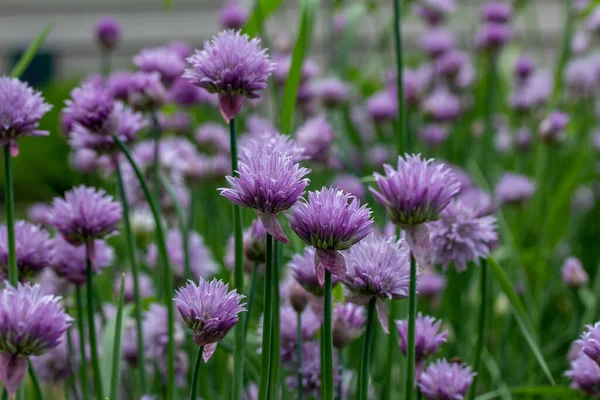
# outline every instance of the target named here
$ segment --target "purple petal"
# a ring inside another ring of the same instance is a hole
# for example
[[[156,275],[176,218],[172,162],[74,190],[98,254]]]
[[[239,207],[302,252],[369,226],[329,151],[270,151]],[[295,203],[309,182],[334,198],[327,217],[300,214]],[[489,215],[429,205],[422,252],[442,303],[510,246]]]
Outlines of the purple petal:
[[[405,229],[407,243],[418,265],[423,269],[429,267],[430,263],[431,250],[431,246],[429,229],[425,223],[412,226],[406,226]]]
[[[385,334],[389,334],[388,320],[388,316],[387,307],[385,303],[382,299],[378,298],[377,299],[376,301],[377,315],[380,323]]]
[[[217,346],[217,342],[213,343],[211,343],[204,346],[203,353],[203,359],[205,363],[210,359],[215,351]]]
[[[264,226],[267,232],[271,235],[277,240],[285,244],[289,244],[289,240],[285,234],[276,214],[268,213],[257,211],[257,215],[260,219]]]
[[[229,123],[231,119],[235,118],[241,110],[243,103],[243,96],[230,96],[223,94],[218,95],[219,100],[220,110],[222,115],[227,123]]]
[[[346,266],[344,258],[338,251],[332,250],[316,249],[315,256],[315,265],[318,279],[321,286],[324,284],[324,273],[325,269],[342,280],[346,276]]]
[[[23,380],[28,367],[28,361],[26,357],[20,357],[4,352],[0,354],[0,380],[3,384],[10,397],[14,396]]]

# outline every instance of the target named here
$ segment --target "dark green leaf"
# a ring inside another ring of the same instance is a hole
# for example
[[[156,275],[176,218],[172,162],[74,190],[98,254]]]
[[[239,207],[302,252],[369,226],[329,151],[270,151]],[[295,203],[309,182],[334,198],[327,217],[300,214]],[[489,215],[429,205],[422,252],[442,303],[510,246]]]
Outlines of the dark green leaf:
[[[120,306],[121,310],[121,316],[118,311],[115,317],[108,321],[102,335],[102,348],[101,371],[104,377],[112,376],[114,352],[118,346],[119,348],[118,354],[120,358],[120,339],[123,331],[123,325],[118,323],[119,316],[123,320],[127,320],[133,309],[132,303],[124,306]],[[110,393],[110,389],[111,381],[108,379],[103,379],[103,393]],[[116,330],[120,324],[120,330]],[[115,341],[118,336],[119,342]],[[120,288],[124,288],[123,283]]]
[[[16,64],[11,72],[11,76],[18,78],[23,74],[31,62],[49,33],[54,26],[54,22],[51,22],[43,29],[33,42],[32,42]]]
[[[270,15],[277,10],[280,5],[283,4],[284,0],[255,0],[256,4],[253,12],[245,26],[243,32],[251,36],[255,36],[259,34],[262,27]]]

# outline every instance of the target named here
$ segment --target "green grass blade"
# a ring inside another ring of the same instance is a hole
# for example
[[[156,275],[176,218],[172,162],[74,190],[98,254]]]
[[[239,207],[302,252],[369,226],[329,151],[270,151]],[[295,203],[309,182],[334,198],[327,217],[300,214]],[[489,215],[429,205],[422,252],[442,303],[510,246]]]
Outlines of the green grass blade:
[[[30,64],[34,57],[45,40],[47,36],[54,26],[54,22],[51,22],[44,28],[36,38],[28,47],[24,53],[16,64],[11,72],[11,76],[18,78],[20,78]]]
[[[122,321],[123,317],[124,290],[125,286],[125,275],[121,273],[120,289],[119,300],[116,318],[113,343],[112,362],[111,389],[110,387],[110,399],[116,399],[118,395],[119,382],[121,374],[120,368],[121,350],[121,342],[123,327]]]
[[[120,360],[121,355],[120,342],[122,336],[123,328],[122,321],[128,319],[133,309],[133,304],[123,305],[122,303],[124,286],[122,277],[121,284],[121,291],[119,301],[119,308],[115,317],[108,321],[104,330],[102,338],[102,353],[101,366],[102,376],[106,377],[111,376],[112,379],[103,379],[103,393],[111,393],[112,380],[114,379],[113,370],[116,356]]]
[[[510,302],[512,307],[514,316],[520,329],[540,366],[544,372],[551,384],[555,386],[555,381],[536,341],[533,333],[534,331],[530,320],[523,305],[514,288],[508,276],[505,272],[493,258],[489,256],[488,264],[493,275],[502,290],[506,295]]]
[[[258,4],[255,8],[252,14],[248,20],[245,27],[244,26],[243,32],[251,36],[255,36],[259,34],[260,28],[266,21],[269,16],[276,11],[279,6],[283,4],[284,0],[258,0]]]
[[[515,395],[542,396],[542,398],[551,398],[558,399],[556,398],[574,399],[579,398],[579,392],[572,388],[564,386],[527,386],[525,387],[519,387],[492,391],[476,397],[476,400],[492,400],[501,397],[506,390]]]
[[[292,61],[289,74],[285,85],[281,123],[281,132],[285,134],[291,134],[294,110],[296,105],[297,92],[301,77],[301,68],[305,57],[308,52],[312,38],[313,28],[315,24],[315,19],[319,4],[319,0],[302,0],[300,28],[292,56]]]

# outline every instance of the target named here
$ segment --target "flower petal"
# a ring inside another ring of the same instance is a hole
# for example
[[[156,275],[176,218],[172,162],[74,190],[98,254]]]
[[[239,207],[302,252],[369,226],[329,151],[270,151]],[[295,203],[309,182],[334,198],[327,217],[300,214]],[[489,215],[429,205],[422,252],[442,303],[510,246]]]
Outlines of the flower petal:
[[[266,231],[271,235],[277,240],[285,244],[289,244],[289,240],[285,234],[276,214],[268,213],[257,211],[257,215],[260,219],[264,226]]]
[[[385,303],[382,299],[378,298],[377,297],[376,303],[377,315],[380,323],[385,334],[389,334],[388,320],[388,316],[387,307]]]
[[[28,361],[27,357],[21,357],[13,355],[9,353],[4,352],[0,354],[0,380],[3,384],[10,397],[14,396],[23,380],[28,367]]]
[[[315,256],[315,264],[317,272],[317,276],[321,285],[324,285],[324,269],[328,270],[331,274],[336,275],[339,279],[344,279],[346,274],[346,265],[344,257],[340,252],[333,250],[316,249]],[[318,275],[322,272],[322,277]]]
[[[204,345],[203,354],[203,359],[206,364],[210,358],[211,358],[215,351],[218,343],[214,342],[216,343],[212,343]]]
[[[431,254],[431,245],[429,229],[426,224],[419,224],[417,225],[404,227],[406,234],[406,239],[409,247],[418,265],[423,269],[429,267]]]

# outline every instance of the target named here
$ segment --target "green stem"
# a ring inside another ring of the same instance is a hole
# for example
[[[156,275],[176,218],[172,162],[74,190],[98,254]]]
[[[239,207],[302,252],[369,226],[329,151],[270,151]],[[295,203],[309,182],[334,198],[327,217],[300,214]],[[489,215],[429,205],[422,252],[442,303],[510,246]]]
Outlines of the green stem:
[[[249,290],[248,301],[246,316],[244,320],[244,338],[246,337],[248,330],[249,324],[251,317],[252,308],[254,300],[257,283],[258,271],[258,265],[255,265],[252,274],[250,286]]]
[[[303,339],[302,330],[302,313],[297,311],[297,319],[296,342],[297,370],[297,400],[302,400],[303,396],[303,387],[302,383],[303,379],[302,368]]]
[[[408,123],[406,115],[406,108],[404,102],[403,71],[403,56],[402,35],[401,26],[402,0],[393,0],[394,4],[394,35],[396,59],[396,70],[397,76],[396,80],[397,90],[398,112],[398,121],[399,131],[397,137],[397,153],[400,154],[410,151],[410,138],[408,134]]]
[[[333,348],[332,325],[332,280],[331,273],[327,270],[325,270],[324,301],[324,312],[323,335],[322,349],[323,355],[323,364],[324,369],[321,374],[322,375],[324,391],[323,396],[324,400],[334,400],[333,357]]]
[[[160,202],[160,149],[161,129],[156,110],[152,109],[150,112],[152,121],[153,139],[154,147],[152,167],[152,187],[155,199]]]
[[[102,393],[102,379],[100,367],[100,363],[98,354],[95,321],[94,305],[93,282],[93,275],[92,266],[90,258],[90,244],[86,242],[86,252],[87,296],[88,331],[90,347],[92,369],[94,381],[94,386],[97,400],[104,400]]]
[[[28,370],[29,372],[29,376],[31,380],[38,400],[44,400],[44,396],[41,387],[40,382],[32,364],[30,360],[29,361],[28,360],[29,364]]]
[[[281,255],[281,243],[278,241],[274,241],[273,268],[272,290],[271,294],[272,298],[272,305],[273,309],[272,314],[272,322],[271,326],[272,330],[271,337],[271,374],[269,383],[270,387],[270,399],[275,399],[279,398],[279,392],[280,349],[281,345],[280,328],[280,305],[279,282],[279,275]]]
[[[69,367],[68,365],[69,375],[67,381],[65,393],[69,394],[69,388],[72,392],[72,397],[68,397],[74,399],[79,400],[79,398],[75,383],[74,371],[72,369],[73,364],[72,363],[71,358],[69,358]],[[73,354],[73,345],[71,335],[71,330],[69,329],[66,336],[67,338],[67,347],[69,354]],[[78,315],[78,319],[80,319]]]
[[[81,385],[83,400],[89,400],[90,396],[89,395],[88,374],[87,365],[88,364],[86,350],[85,337],[84,314],[81,287],[76,285],[76,297],[77,319],[79,334],[79,341],[81,356],[80,365]]]
[[[271,350],[271,341],[272,311],[272,295],[271,297],[273,274],[273,237],[267,233],[266,240],[265,280],[264,291],[263,333],[262,342],[262,356],[260,380],[258,400],[265,400],[268,398],[269,384],[271,369],[271,358],[270,354]]]
[[[104,77],[108,77],[110,75],[111,67],[111,52],[108,50],[103,50],[101,54],[101,72]]]
[[[114,134],[113,138],[128,160],[136,175],[151,209],[155,222],[156,240],[163,271],[164,284],[165,288],[163,301],[167,309],[168,318],[167,323],[168,336],[167,355],[167,400],[173,400],[175,397],[176,384],[175,383],[175,346],[174,339],[175,319],[173,302],[171,298],[173,291],[173,277],[169,262],[168,254],[166,246],[164,230],[157,201],[152,195],[149,189],[144,176],[135,162],[127,146]]]
[[[117,399],[118,397],[119,382],[121,375],[120,365],[121,355],[121,347],[122,327],[123,311],[125,278],[123,273],[121,277],[119,300],[117,312],[113,345],[112,364],[111,384],[110,399]]]
[[[417,302],[416,295],[416,261],[411,251],[410,256],[410,275],[409,298],[408,332],[407,355],[406,395],[406,400],[413,400],[414,386],[415,356],[415,330]]]
[[[361,361],[359,372],[359,387],[358,400],[368,400],[369,370],[371,354],[371,340],[373,332],[373,322],[375,311],[376,298],[373,297],[368,304],[366,327],[362,350]]]
[[[116,172],[118,189],[122,200],[123,214],[127,252],[131,268],[134,286],[134,304],[135,306],[134,313],[137,337],[137,357],[140,373],[140,380],[142,393],[148,393],[148,383],[145,366],[146,364],[145,358],[144,335],[142,328],[142,306],[139,285],[139,266],[136,251],[135,238],[131,226],[129,206],[119,163],[114,163]]]
[[[554,86],[551,104],[554,108],[557,104],[562,91],[563,79],[564,70],[569,56],[571,46],[573,26],[573,21],[574,17],[571,2],[564,2],[564,25],[560,51],[558,54],[557,64],[555,69]]]
[[[488,293],[489,289],[489,283],[487,263],[487,259],[481,259],[481,280],[480,284],[481,296],[481,306],[479,316],[479,321],[478,338],[476,344],[473,366],[473,371],[478,374],[474,378],[469,391],[469,400],[473,400],[475,396],[477,377],[481,374],[480,370],[481,364],[481,358],[485,342],[487,326],[488,303],[489,299]]]
[[[18,271],[16,255],[14,229],[14,194],[12,170],[12,157],[10,153],[10,145],[8,144],[4,146],[4,158],[5,180],[5,193],[6,219],[8,246],[8,271],[9,283],[16,288],[18,281]]]
[[[392,370],[394,358],[397,357],[397,342],[398,338],[396,326],[394,321],[397,319],[398,307],[398,302],[393,300],[389,302],[389,310],[388,327],[389,331],[388,338],[388,346],[387,355],[385,363],[385,377],[384,396],[382,399],[388,400],[392,398],[391,394],[393,385],[392,376]]]
[[[234,204],[233,209],[234,239],[235,262],[234,265],[234,285],[238,293],[242,293],[244,289],[244,260],[242,228],[242,208]],[[236,324],[235,328],[234,347],[234,371],[233,400],[241,400],[243,393],[244,341],[245,343],[244,328],[246,315],[242,313],[240,323]],[[237,144],[236,129],[236,120],[234,118],[230,120],[230,136],[231,164],[232,174],[237,176],[238,164]]]
[[[193,374],[192,383],[190,394],[190,400],[196,400],[197,398],[198,385],[200,369],[204,346],[199,346],[195,362],[194,370]]]

